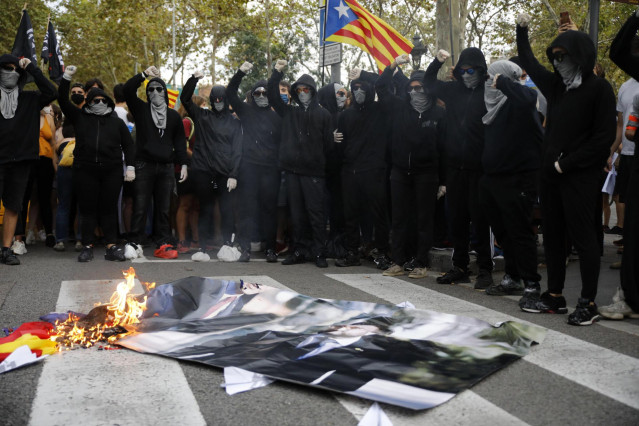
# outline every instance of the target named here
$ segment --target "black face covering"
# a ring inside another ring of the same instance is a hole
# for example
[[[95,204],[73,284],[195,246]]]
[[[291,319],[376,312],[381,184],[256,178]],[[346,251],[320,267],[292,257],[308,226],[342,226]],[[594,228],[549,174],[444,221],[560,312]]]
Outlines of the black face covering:
[[[76,105],[80,105],[84,100],[85,99],[84,95],[77,93],[73,93],[70,98],[72,102]]]

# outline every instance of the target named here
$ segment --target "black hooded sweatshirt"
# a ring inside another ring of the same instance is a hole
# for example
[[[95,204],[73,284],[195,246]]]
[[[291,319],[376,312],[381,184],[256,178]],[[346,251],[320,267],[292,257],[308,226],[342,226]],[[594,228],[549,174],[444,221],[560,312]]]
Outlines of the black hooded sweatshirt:
[[[397,67],[393,75],[393,83],[392,87],[393,89],[392,93],[403,99],[408,97],[407,86],[409,82],[409,78],[404,74],[401,68]],[[359,80],[365,81],[369,83],[374,87],[376,83],[380,76],[380,74],[362,70],[360,74]]]
[[[40,110],[57,98],[56,89],[50,81],[45,78],[40,69],[32,63],[26,67],[26,71],[19,67],[19,58],[9,54],[5,54],[0,57],[0,65],[10,63],[16,65],[17,69],[20,74],[18,85],[19,89],[18,102],[14,117],[6,120],[0,113],[0,164],[29,160],[37,160],[39,156],[39,130]],[[27,73],[32,75],[39,91],[23,91],[22,88],[26,83],[28,77]]]
[[[304,74],[291,86],[291,97],[299,106],[286,104],[279,95],[279,84],[284,73],[274,70],[272,75],[268,81],[267,91],[270,103],[278,114],[282,117],[282,136],[279,153],[279,164],[281,168],[287,171],[303,175],[325,177],[326,154],[332,149],[333,141],[333,129],[331,114],[318,104],[315,80],[309,75]],[[309,86],[313,95],[308,108],[303,107],[296,93],[296,88],[301,84]]]
[[[203,109],[192,103],[192,98],[198,79],[191,76],[184,86],[180,99],[186,110],[194,123],[198,140],[194,147],[191,162],[192,169],[220,174],[232,178],[237,179],[239,172],[239,168],[242,157],[242,141],[243,135],[241,122],[233,116],[229,109],[229,103],[224,86],[217,85],[212,88],[209,97],[211,109]],[[214,107],[214,98],[223,98],[224,107],[219,113]]]
[[[596,59],[596,52],[594,44],[587,34],[577,31],[567,31],[559,35],[547,49],[548,59],[552,62],[552,47],[563,47],[582,70],[582,84],[577,88],[566,91],[566,87],[559,73],[549,71],[538,62],[531,49],[528,38],[528,29],[517,25],[517,44],[519,56],[524,68],[548,101],[548,107],[541,168],[542,178],[546,180],[555,178],[559,175],[554,166],[557,160],[564,174],[581,170],[599,170],[604,167],[616,135],[616,105],[615,96],[611,86],[606,80],[596,77],[593,72]]]
[[[481,118],[487,113],[484,98],[484,81],[482,80],[474,89],[470,89],[465,86],[459,72],[460,66],[467,65],[473,67],[485,77],[487,68],[484,55],[479,49],[471,47],[462,51],[453,74],[457,81],[445,82],[437,80],[437,73],[443,64],[435,58],[426,71],[423,85],[436,97],[441,99],[446,105],[447,136],[446,145],[447,164],[454,168],[481,171],[482,167],[481,159],[484,146],[484,126]]]
[[[343,155],[342,172],[352,174],[366,171],[383,169],[387,167],[386,155],[387,151],[387,133],[388,126],[387,121],[388,117],[386,112],[379,103],[375,101],[375,92],[372,84],[362,79],[358,79],[351,82],[351,92],[356,84],[361,86],[366,93],[365,101],[361,105],[354,101],[339,117],[338,126],[338,132],[344,133],[344,138],[341,144]]]
[[[124,84],[123,91],[128,108],[135,120],[136,138],[136,161],[163,163],[174,163],[180,165],[188,164],[188,158],[186,148],[186,139],[182,119],[176,111],[168,107],[169,103],[165,82],[158,78],[153,78],[149,82],[158,82],[163,86],[167,107],[166,127],[162,135],[156,126],[152,117],[150,104],[137,97],[137,90],[145,79],[144,74],[136,74]],[[146,94],[148,100],[148,84]]]
[[[244,102],[239,98],[237,93],[242,79],[246,74],[239,69],[229,82],[226,91],[226,95],[233,110],[240,119],[243,132],[242,155],[242,161],[247,163],[276,168],[278,159],[279,144],[281,137],[281,117],[269,107],[258,107],[253,100],[252,93],[259,87],[267,88],[267,80],[261,80],[255,83],[248,97],[248,101]]]
[[[122,163],[122,153],[124,152],[126,166],[134,166],[135,147],[127,125],[114,113],[104,116],[100,116],[86,112],[92,101],[98,95],[106,98],[108,107],[115,108],[114,102],[105,92],[98,88],[92,88],[88,93],[84,106],[81,110],[69,100],[70,81],[62,78],[59,88],[59,105],[66,118],[74,125],[76,140],[74,151],[74,166],[89,165],[104,165],[120,167]]]
[[[338,126],[338,120],[344,109],[338,109],[334,83],[329,83],[318,90],[317,97],[319,104],[331,114],[332,129],[335,130]],[[341,147],[339,145],[334,147],[327,153],[326,160],[326,169],[327,173],[339,171],[341,167],[342,159]]]
[[[410,95],[403,99],[391,93],[390,89],[392,82],[393,69],[388,65],[376,83],[376,88],[380,103],[387,117],[391,117],[392,123],[390,128],[391,134],[391,158],[392,166],[407,174],[430,174],[441,186],[445,184],[444,150],[445,130],[445,110],[437,105],[433,97],[430,109],[420,113],[415,110],[410,103]],[[423,80],[423,71],[415,71],[407,83]]]

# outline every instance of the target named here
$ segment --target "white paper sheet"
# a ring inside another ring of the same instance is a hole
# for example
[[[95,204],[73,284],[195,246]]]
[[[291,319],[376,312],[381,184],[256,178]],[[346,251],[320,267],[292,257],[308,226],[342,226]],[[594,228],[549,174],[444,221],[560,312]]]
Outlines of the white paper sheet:
[[[49,355],[44,355],[38,358],[36,354],[31,352],[31,351],[27,345],[24,345],[14,350],[0,365],[0,374],[4,373],[17,368],[33,363],[38,362],[47,357]]]
[[[391,426],[393,425],[389,418],[386,414],[381,408],[377,402],[374,402],[364,416],[358,424],[358,426]]]
[[[268,378],[263,375],[255,373],[236,367],[225,367],[224,370],[225,383],[221,385],[225,388],[227,393],[231,395],[266,386],[272,383],[274,380]]]

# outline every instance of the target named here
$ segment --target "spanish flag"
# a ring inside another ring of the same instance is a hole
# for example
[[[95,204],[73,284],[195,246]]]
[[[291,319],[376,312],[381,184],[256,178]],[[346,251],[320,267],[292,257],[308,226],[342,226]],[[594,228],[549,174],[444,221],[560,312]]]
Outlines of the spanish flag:
[[[398,55],[410,53],[413,47],[412,43],[398,33],[395,29],[379,18],[373,15],[361,6],[354,0],[327,0],[325,40],[344,43],[356,46],[372,55],[381,71],[387,67]]]

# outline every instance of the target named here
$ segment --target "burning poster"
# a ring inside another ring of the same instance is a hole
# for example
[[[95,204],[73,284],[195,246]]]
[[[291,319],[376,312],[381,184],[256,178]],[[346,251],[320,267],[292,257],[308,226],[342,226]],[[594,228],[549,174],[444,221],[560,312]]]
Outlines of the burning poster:
[[[546,330],[515,322],[507,322],[494,326],[480,320],[431,311],[401,308],[396,306],[352,301],[319,299],[254,283],[250,283],[190,277],[151,289],[139,323],[131,322],[124,326],[130,333],[116,343],[136,351],[203,363],[218,367],[237,367],[272,378],[344,393],[417,410],[431,408],[445,402],[461,391],[528,353],[531,344],[542,342]]]

